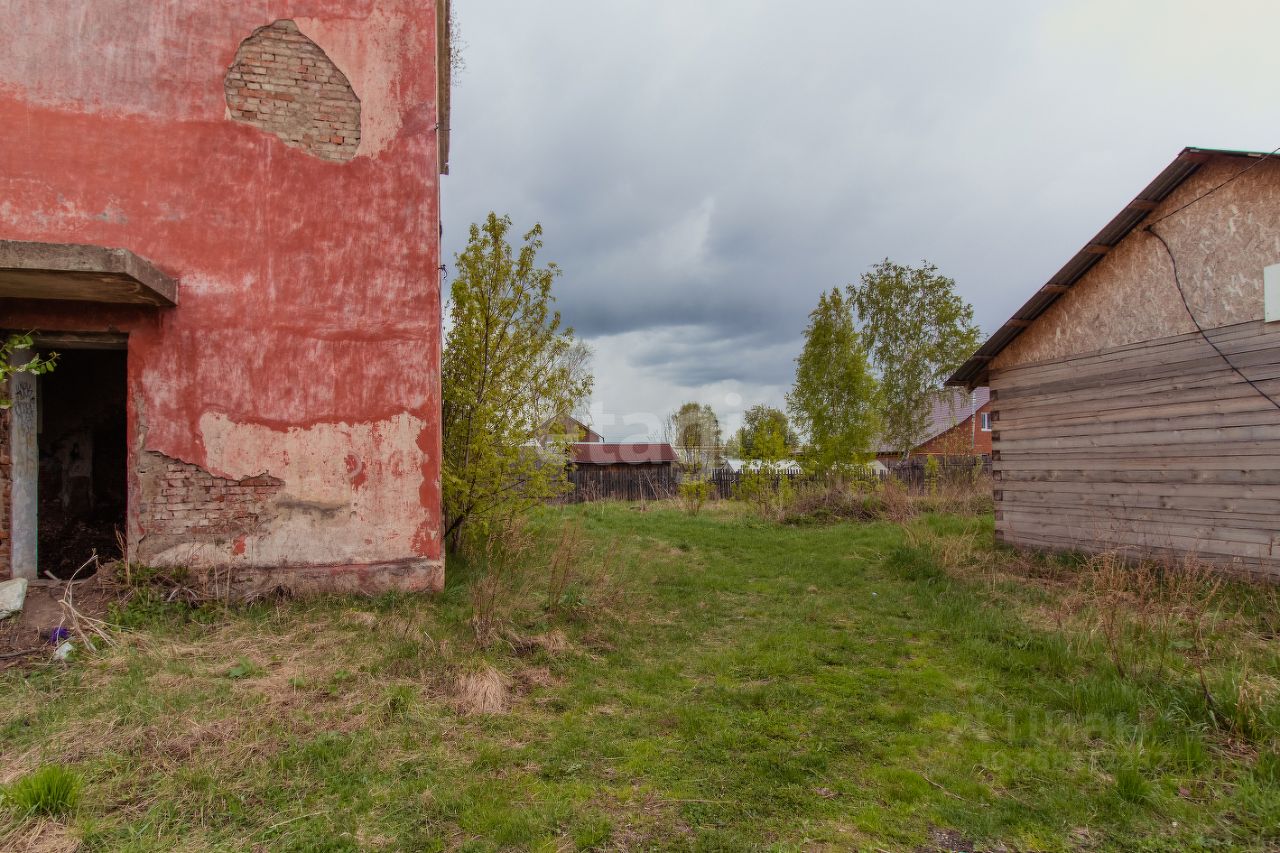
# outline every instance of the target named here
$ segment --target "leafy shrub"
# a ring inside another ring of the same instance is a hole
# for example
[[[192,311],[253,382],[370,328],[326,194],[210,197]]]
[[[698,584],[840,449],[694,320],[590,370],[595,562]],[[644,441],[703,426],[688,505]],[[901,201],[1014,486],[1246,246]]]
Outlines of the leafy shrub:
[[[755,513],[763,518],[776,521],[784,518],[795,493],[790,477],[786,473],[773,471],[764,467],[744,469],[734,495],[735,498],[750,505]]]
[[[687,513],[694,516],[698,515],[705,504],[710,499],[712,486],[709,480],[701,478],[690,478],[678,484],[678,498],[682,509]]]
[[[928,456],[924,469],[924,475],[927,493],[932,496],[937,495],[939,488],[939,482],[941,474],[941,465],[936,456]]]
[[[82,782],[78,774],[60,765],[47,765],[14,782],[3,790],[3,801],[26,816],[61,817],[72,813],[78,804],[82,786]]]

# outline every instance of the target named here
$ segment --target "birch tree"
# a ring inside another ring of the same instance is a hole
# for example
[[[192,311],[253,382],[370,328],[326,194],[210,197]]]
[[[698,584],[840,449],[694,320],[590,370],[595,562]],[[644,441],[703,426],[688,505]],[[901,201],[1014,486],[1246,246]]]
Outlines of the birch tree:
[[[850,307],[839,289],[821,295],[816,309],[811,313],[792,391],[786,397],[793,422],[807,443],[800,460],[809,473],[822,476],[840,476],[870,459],[872,443],[878,431],[877,406],[877,383],[871,372],[866,352],[854,324]]]
[[[562,271],[553,263],[538,267],[542,228],[535,224],[517,250],[509,243],[512,219],[491,213],[482,225],[472,225],[467,246],[457,257],[442,364],[443,486],[446,535],[455,551],[472,537],[480,537],[566,488],[564,442],[538,442],[541,425],[554,415],[574,411],[589,396],[593,382],[589,367],[589,353],[553,308],[552,284]]]
[[[745,411],[743,425],[734,436],[733,443],[738,454],[745,461],[763,463],[777,463],[788,457],[797,443],[785,412],[767,405],[756,405]]]
[[[858,316],[861,334],[881,384],[880,409],[884,440],[905,457],[925,435],[932,395],[942,388],[944,382],[978,347],[980,332],[973,320],[973,308],[956,293],[954,280],[940,274],[936,266],[924,261],[919,268],[901,265],[886,259],[863,275],[859,284],[849,285],[848,296]]]

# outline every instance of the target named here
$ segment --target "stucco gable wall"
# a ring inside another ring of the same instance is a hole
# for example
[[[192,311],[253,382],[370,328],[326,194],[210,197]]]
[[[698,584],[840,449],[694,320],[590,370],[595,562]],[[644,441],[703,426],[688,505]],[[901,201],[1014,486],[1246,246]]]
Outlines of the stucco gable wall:
[[[1170,337],[1196,331],[1176,288],[1170,261],[1158,239],[1138,227],[1018,337],[991,363],[992,370],[1073,356],[1143,341]],[[1280,262],[1280,161],[1264,162],[1223,189],[1156,226],[1173,250],[1190,305],[1202,327],[1213,328],[1260,319],[1263,315],[1263,268]],[[1204,165],[1148,217],[1150,223],[1218,185],[1255,161],[1220,156]]]

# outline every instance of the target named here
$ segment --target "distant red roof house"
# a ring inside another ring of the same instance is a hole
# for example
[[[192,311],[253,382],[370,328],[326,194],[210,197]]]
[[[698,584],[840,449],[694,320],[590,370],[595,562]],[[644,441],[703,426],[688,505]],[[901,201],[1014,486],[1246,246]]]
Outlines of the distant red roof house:
[[[931,402],[928,425],[923,438],[910,454],[914,456],[989,455],[991,451],[990,392],[988,387],[977,387],[971,393],[958,389],[951,389],[935,394]],[[877,449],[877,458],[882,461],[898,458],[898,450],[886,444],[881,444]]]
[[[635,466],[639,465],[662,466],[674,464],[678,458],[672,446],[668,443],[622,443],[616,444],[594,443],[575,443],[570,446],[570,456],[573,464],[581,466]]]

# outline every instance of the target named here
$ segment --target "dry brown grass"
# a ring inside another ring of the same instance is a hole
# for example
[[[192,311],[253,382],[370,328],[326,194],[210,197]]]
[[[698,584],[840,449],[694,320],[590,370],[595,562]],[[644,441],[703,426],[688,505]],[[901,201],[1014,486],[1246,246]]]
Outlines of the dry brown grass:
[[[491,666],[486,666],[476,671],[461,674],[457,680],[454,692],[454,705],[459,713],[466,716],[504,714],[509,710],[511,697],[510,682],[504,675]]]
[[[938,535],[923,525],[905,525],[904,536],[908,546],[928,549],[939,568],[971,582],[980,582],[991,599],[1019,612],[1028,623],[1061,634],[1076,648],[1098,647],[1120,680],[1147,686],[1181,680],[1197,685],[1209,722],[1232,738],[1243,749],[1250,752],[1276,735],[1278,722],[1270,710],[1280,701],[1280,679],[1263,671],[1277,635],[1275,631],[1280,593],[1274,586],[1231,575],[1193,555],[1135,559],[1120,551],[1104,549],[1078,563],[1030,553],[993,550],[974,535]]]
[[[566,653],[573,647],[566,634],[561,629],[553,629],[545,633],[533,635],[524,635],[510,629],[505,635],[506,640],[514,651],[520,654],[526,654],[536,651],[541,651],[550,656],[555,656]]]
[[[991,480],[989,476],[967,476],[944,478],[922,491],[914,491],[900,480],[891,477],[883,481],[834,481],[827,483],[806,483],[799,486],[775,519],[790,523],[816,523],[839,521],[887,521],[903,524],[923,514],[975,515],[990,511],[992,506]]]
[[[0,833],[0,849],[9,853],[73,853],[81,849],[81,843],[66,826],[59,822],[48,820],[30,820],[17,825],[7,832]]]
[[[470,591],[473,612],[471,622],[476,641],[482,648],[488,648],[499,636],[504,626],[510,623],[512,613],[516,610],[529,579],[528,567],[533,563],[534,538],[520,519],[511,519],[495,527],[471,556],[478,569],[478,574],[471,584]]]
[[[1076,591],[1063,602],[1068,606],[1076,605],[1105,645],[1112,663],[1121,676],[1137,678],[1162,676],[1169,664],[1179,640],[1190,644],[1185,657],[1204,659],[1214,651],[1206,646],[1212,624],[1218,617],[1223,578],[1217,571],[1189,555],[1181,560],[1128,560],[1111,550],[1091,558],[1078,576]]]

